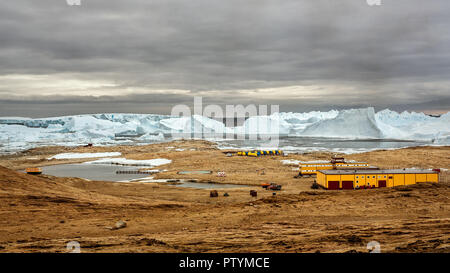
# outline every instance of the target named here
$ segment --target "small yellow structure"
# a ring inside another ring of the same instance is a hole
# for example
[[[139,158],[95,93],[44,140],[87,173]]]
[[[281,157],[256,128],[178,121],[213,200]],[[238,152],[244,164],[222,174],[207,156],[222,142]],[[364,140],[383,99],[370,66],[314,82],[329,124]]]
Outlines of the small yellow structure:
[[[372,166],[365,162],[346,162],[344,158],[337,158],[333,157],[330,161],[316,161],[300,162],[299,165],[300,173],[299,171],[299,176],[308,176],[317,175],[318,170],[347,169],[370,169],[375,170],[379,168]]]
[[[254,150],[252,151],[241,151],[237,152],[237,155],[240,156],[250,156],[257,157],[267,155],[283,155],[283,151],[279,150]]]
[[[43,169],[34,167],[32,168],[26,168],[26,170],[25,170],[27,174],[37,175],[42,174],[42,170]]]
[[[317,177],[316,182],[323,187],[330,190],[347,189],[358,189],[384,187],[391,187],[416,184],[417,183],[428,182],[437,183],[439,180],[439,170],[402,169],[389,169],[385,170],[319,170],[317,173]]]

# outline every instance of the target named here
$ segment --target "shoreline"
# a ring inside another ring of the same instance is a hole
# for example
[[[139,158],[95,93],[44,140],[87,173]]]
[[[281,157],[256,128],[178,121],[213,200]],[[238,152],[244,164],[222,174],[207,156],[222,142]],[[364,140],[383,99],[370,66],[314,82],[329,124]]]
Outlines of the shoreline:
[[[337,147],[311,146],[295,146],[287,145],[276,147],[270,147],[266,149],[279,149],[287,151],[289,153],[303,153],[327,151],[334,153],[350,154],[367,152],[379,150],[392,150],[410,147],[423,147],[432,146],[441,147],[450,146],[450,143],[435,143],[429,140],[413,139],[391,139],[367,138],[323,137],[299,136],[288,136],[280,138],[280,140],[286,139],[311,140],[313,139],[319,142],[323,141],[328,142],[353,142],[358,143],[362,142],[375,143],[417,143],[417,145],[413,145],[401,147],[383,148],[385,147],[367,148],[350,147],[344,148]],[[238,139],[211,139],[193,138],[191,139],[165,139],[160,141],[150,142],[145,142],[135,141],[132,139],[127,139],[123,142],[120,141],[102,144],[94,144],[96,147],[111,148],[111,147],[142,146],[154,145],[182,141],[204,141],[213,143],[221,150],[245,150],[264,149],[264,146],[248,146],[242,145],[241,147],[225,146],[227,144],[233,144],[225,142],[239,141],[243,141]],[[65,145],[58,142],[55,146],[50,143],[39,144],[24,149],[20,149],[7,152],[0,149],[0,157],[5,156],[10,156],[27,152],[27,151],[39,149],[44,149],[50,147],[61,147],[69,149],[83,147],[83,143],[70,143],[70,145]],[[314,142],[308,144],[317,145]],[[264,143],[259,144],[264,145]]]
[[[255,158],[234,155],[230,158],[225,154],[226,150],[219,149],[216,143],[202,140],[178,140],[176,141],[139,146],[78,147],[68,147],[53,146],[37,148],[12,156],[0,156],[0,165],[15,170],[22,170],[29,167],[42,167],[69,164],[81,164],[100,159],[98,158],[59,159],[48,159],[56,154],[65,153],[103,153],[120,152],[120,157],[133,160],[146,160],[158,158],[170,159],[171,163],[150,168],[166,170],[150,175],[155,179],[182,179],[187,180],[192,179],[198,181],[237,185],[258,186],[264,183],[277,182],[284,186],[297,183],[294,177],[298,172],[291,164],[284,164],[285,160],[301,161],[320,160],[327,160],[334,155],[342,156],[349,160],[364,162],[386,169],[411,168],[436,169],[443,169],[441,177],[446,181],[449,174],[450,159],[445,158],[446,151],[450,152],[450,146],[423,146],[402,148],[393,150],[385,149],[355,154],[340,154],[322,151],[299,154],[289,154],[282,156],[263,156]],[[212,174],[178,174],[178,172],[188,170],[210,170]],[[407,160],[417,151],[421,152],[415,160]],[[218,177],[217,172],[225,171],[227,177]],[[260,175],[258,171],[264,169],[269,175]]]

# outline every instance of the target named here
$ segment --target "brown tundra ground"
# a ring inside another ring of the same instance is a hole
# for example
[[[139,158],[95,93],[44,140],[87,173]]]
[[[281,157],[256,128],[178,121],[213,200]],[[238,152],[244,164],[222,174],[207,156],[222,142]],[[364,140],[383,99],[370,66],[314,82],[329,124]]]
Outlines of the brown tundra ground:
[[[283,165],[281,159],[313,160],[330,158],[330,153],[312,153],[299,155],[254,157],[228,157],[212,143],[204,141],[176,141],[144,146],[84,147],[75,148],[47,147],[34,149],[0,158],[0,198],[0,252],[66,252],[67,241],[79,241],[82,252],[284,252],[367,252],[367,242],[379,241],[382,252],[450,252],[450,176],[448,170],[441,171],[440,183],[434,184],[424,183],[407,187],[364,190],[331,191],[311,189],[313,178],[294,179],[295,166]],[[219,190],[219,198],[210,198],[209,190],[177,187],[168,183],[122,183],[84,180],[79,178],[59,178],[46,175],[32,176],[18,171],[29,167],[88,161],[93,159],[69,160],[46,160],[52,155],[64,152],[106,152],[119,151],[128,159],[143,159],[164,158],[171,159],[172,163],[161,167],[168,171],[157,174],[154,178],[185,178],[208,182],[243,184],[238,188]],[[349,159],[365,161],[382,168],[400,167],[435,168],[450,169],[450,146],[444,147],[419,147],[394,150],[383,150],[345,156]],[[282,185],[282,189],[273,196],[273,192],[260,188],[260,183],[275,182]],[[178,175],[179,170],[212,170],[214,174]],[[110,229],[119,219],[128,223],[124,229]],[[217,177],[217,171],[226,171],[227,177]],[[259,193],[256,198],[249,195],[251,188]],[[226,191],[230,196],[223,196]]]

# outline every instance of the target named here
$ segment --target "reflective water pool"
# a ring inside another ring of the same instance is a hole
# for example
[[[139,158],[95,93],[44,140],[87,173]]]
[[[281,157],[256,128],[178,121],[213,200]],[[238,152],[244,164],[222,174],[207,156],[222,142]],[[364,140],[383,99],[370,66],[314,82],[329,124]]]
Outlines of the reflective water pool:
[[[138,170],[134,167],[127,167],[114,165],[92,164],[60,164],[62,165],[57,165],[42,167],[44,174],[61,177],[77,177],[92,180],[103,181],[122,182],[124,181],[152,183],[150,182],[163,183],[172,182],[168,184],[178,187],[206,189],[220,189],[231,188],[248,187],[245,185],[210,183],[206,183],[192,182],[184,180],[164,179],[157,179],[153,180],[148,178],[149,174],[116,174],[116,171],[133,170]]]

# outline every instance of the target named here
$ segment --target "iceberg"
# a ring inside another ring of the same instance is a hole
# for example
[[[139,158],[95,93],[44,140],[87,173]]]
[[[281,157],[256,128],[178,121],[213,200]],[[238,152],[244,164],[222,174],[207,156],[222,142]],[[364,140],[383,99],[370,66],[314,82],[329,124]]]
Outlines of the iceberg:
[[[231,135],[274,135],[296,137],[310,137],[350,139],[383,139],[425,141],[438,145],[450,144],[450,112],[438,117],[427,116],[423,113],[409,112],[397,112],[387,109],[377,112],[371,107],[358,109],[332,110],[324,112],[316,111],[302,113],[284,112],[261,116],[254,116],[247,118],[241,126],[228,127],[223,123],[214,119],[199,115],[183,117],[152,114],[121,114],[111,113],[78,115],[35,119],[23,117],[0,117],[0,152],[25,150],[36,146],[57,145],[74,146],[89,143],[97,145],[113,145],[123,143],[147,143],[164,141],[176,138],[189,137],[212,139],[219,139]]]
[[[311,124],[302,131],[302,135],[305,136],[338,138],[375,139],[383,138],[383,132],[378,126],[375,117],[374,108],[370,107],[365,109],[357,109],[343,110],[334,118],[325,120]]]

